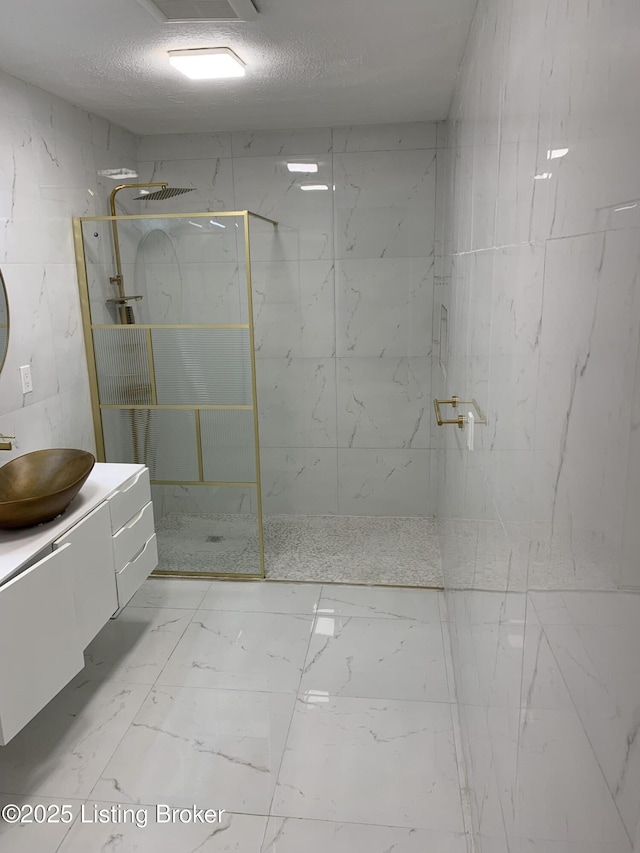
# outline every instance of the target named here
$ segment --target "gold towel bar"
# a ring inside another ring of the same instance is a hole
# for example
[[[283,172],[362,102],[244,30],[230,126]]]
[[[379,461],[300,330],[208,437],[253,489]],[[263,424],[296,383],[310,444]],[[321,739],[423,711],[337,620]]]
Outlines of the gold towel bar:
[[[460,414],[454,419],[443,419],[440,410],[440,405],[450,405],[455,409],[462,405],[472,405],[476,411],[475,424],[487,425],[487,421],[485,416],[475,400],[467,401],[460,400],[455,394],[450,400],[442,400],[434,399],[434,406],[437,424],[440,426],[449,424],[453,425],[457,425],[459,429],[464,429],[466,419],[464,415]]]

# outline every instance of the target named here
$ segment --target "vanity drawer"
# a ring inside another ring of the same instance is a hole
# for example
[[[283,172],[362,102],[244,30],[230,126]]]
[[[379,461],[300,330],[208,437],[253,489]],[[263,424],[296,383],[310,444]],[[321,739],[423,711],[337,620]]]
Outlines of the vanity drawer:
[[[158,563],[157,541],[155,533],[145,544],[140,552],[116,574],[116,579],[118,594],[118,603],[120,608],[125,606],[143,582],[156,567]]]
[[[73,588],[73,545],[69,541],[0,587],[0,737],[0,744],[7,744],[84,666],[82,646],[77,624]]]
[[[149,470],[145,468],[125,483],[114,493],[108,499],[111,516],[111,527],[113,532],[119,531],[141,508],[146,506],[151,499]]]
[[[145,544],[155,534],[152,502],[148,502],[146,506],[130,519],[113,537],[113,549],[115,569],[116,573],[120,572],[141,550]]]

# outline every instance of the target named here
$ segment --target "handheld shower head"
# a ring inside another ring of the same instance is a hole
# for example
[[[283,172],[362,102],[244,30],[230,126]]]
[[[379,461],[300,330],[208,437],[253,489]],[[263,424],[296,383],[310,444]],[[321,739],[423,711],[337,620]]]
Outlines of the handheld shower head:
[[[186,193],[194,191],[195,188],[166,187],[157,191],[141,195],[135,198],[134,200],[143,201],[153,201],[166,199]]]

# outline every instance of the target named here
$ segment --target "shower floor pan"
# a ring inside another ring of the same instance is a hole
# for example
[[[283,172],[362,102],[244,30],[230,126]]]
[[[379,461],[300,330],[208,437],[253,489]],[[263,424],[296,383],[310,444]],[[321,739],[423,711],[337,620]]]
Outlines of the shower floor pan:
[[[273,515],[264,518],[266,579],[279,580],[434,587],[442,587],[443,581],[435,520],[425,518],[409,518]],[[255,517],[250,515],[192,515],[169,513],[158,522],[159,569],[163,571],[215,572],[242,575],[259,573],[259,548]]]

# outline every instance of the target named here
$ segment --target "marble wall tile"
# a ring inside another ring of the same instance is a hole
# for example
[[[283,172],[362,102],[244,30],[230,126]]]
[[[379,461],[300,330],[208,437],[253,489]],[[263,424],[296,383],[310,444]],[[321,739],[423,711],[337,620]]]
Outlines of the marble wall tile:
[[[430,415],[431,411],[430,384],[431,363],[429,358],[386,358],[341,358],[337,360],[338,446],[344,448],[428,448],[430,443]]]
[[[231,157],[231,135],[227,133],[212,133],[184,134],[180,133],[146,136],[141,139],[137,149],[137,158],[140,162],[164,160],[192,160],[226,158]]]
[[[413,122],[415,123],[341,127],[333,129],[333,152],[338,153],[350,153],[366,151],[387,151],[429,149],[436,148],[436,133],[437,123],[433,122]]]
[[[438,164],[439,221],[437,281],[447,280],[447,291],[436,291],[435,315],[443,303],[449,311],[449,348],[446,380],[434,357],[433,394],[470,393],[486,410],[489,425],[477,434],[473,455],[465,449],[464,434],[436,433],[444,518],[438,524],[447,588],[518,590],[576,589],[575,600],[598,590],[594,613],[611,612],[609,601],[621,578],[637,583],[636,490],[640,454],[636,453],[638,322],[638,173],[634,163],[640,132],[637,116],[636,51],[630,34],[639,20],[637,7],[624,0],[588,7],[576,1],[481,0],[477,8],[445,132],[439,135],[449,152]],[[463,608],[450,609],[456,687],[464,702],[462,731],[473,808],[474,834],[483,849],[535,852],[631,850],[640,815],[632,706],[636,708],[636,666],[627,653],[638,640],[619,614],[612,623],[550,624],[527,603],[515,624],[504,630],[501,612],[493,610],[479,632]]]
[[[3,371],[2,407],[5,413],[50,398],[58,392],[58,374],[56,368],[55,346],[47,296],[47,268],[42,264],[7,264],[3,266],[3,274],[8,295],[10,318],[10,332],[8,349]],[[23,395],[19,375],[19,366],[31,364],[34,391],[27,395]]]
[[[257,262],[251,264],[257,359],[313,357],[332,358],[336,353],[335,330],[334,264],[330,261],[315,261]]]
[[[262,447],[307,447],[316,448],[336,446],[336,392],[335,359],[290,358],[286,359],[260,359],[256,366],[259,406],[260,439]]]
[[[331,155],[321,155],[314,158],[318,165],[318,172],[311,176],[288,172],[286,165],[286,156],[271,156],[249,157],[234,159],[234,189],[237,209],[248,209],[289,226],[293,231],[276,232],[274,240],[253,242],[252,255],[256,261],[281,260],[308,260],[331,259],[333,254],[332,211],[332,188],[334,181]],[[326,185],[328,189],[323,191],[303,191],[300,186],[308,184]]]
[[[435,237],[435,184],[436,174],[435,149],[427,157],[419,151],[369,152],[334,155],[336,258],[421,257],[431,254]]]
[[[202,514],[236,514],[240,513],[251,514],[257,512],[256,505],[256,488],[243,487],[182,486],[152,486],[152,493],[156,520],[169,513]]]
[[[231,134],[233,158],[248,157],[277,156],[286,156],[290,155],[297,158],[302,154],[329,154],[332,150],[332,133],[330,128],[310,128],[275,131],[242,131]]]
[[[432,323],[434,258],[344,259],[336,263],[337,355],[369,357],[430,356],[432,349]]]
[[[433,502],[429,487],[429,450],[392,450],[338,449],[338,506],[340,514],[363,516],[429,516],[433,514]]]
[[[266,515],[283,513],[288,514],[329,515],[338,513],[337,479],[338,473],[337,452],[335,448],[262,448],[261,456],[263,508]]]
[[[545,250],[543,246],[529,244],[524,247],[503,249],[495,253],[493,267],[495,297],[493,301],[490,326],[491,337],[489,375],[489,397],[485,402],[488,417],[487,446],[497,449],[530,449],[534,447],[537,399],[532,390],[537,382],[543,295]]]
[[[241,288],[246,287],[243,275],[235,262],[217,264],[193,262],[181,263],[176,256],[176,264],[147,262],[144,258],[151,253],[143,251],[142,258],[133,268],[136,291],[146,297],[144,303],[135,306],[142,320],[149,323],[216,324],[234,324],[247,322],[246,314],[241,303]]]
[[[147,161],[139,161],[138,168],[140,182],[168,182],[170,186],[192,188],[192,192],[158,202],[138,202],[137,212],[163,213],[235,210],[234,198],[232,162],[230,158],[202,158],[200,159],[174,159]]]
[[[635,473],[640,470],[640,430],[634,427],[640,423],[640,350],[637,359],[631,411],[631,421],[632,427],[629,439],[628,459],[623,530],[621,546],[621,559],[620,582],[622,586],[640,589],[640,567],[637,560],[637,555],[640,551],[640,527],[636,522],[640,509],[640,480]]]
[[[5,456],[3,461],[34,449],[53,446],[73,446],[93,450],[94,444],[73,246],[71,235],[71,216],[103,214],[97,203],[98,180],[95,172],[104,146],[114,156],[135,155],[135,137],[44,91],[2,74],[0,78],[0,98],[4,111],[0,134],[0,215],[5,222],[0,234],[0,260],[9,292],[11,332],[7,362],[0,377],[0,409],[12,427],[6,431],[17,436],[13,452]],[[30,363],[35,391],[25,396],[21,392],[18,367]]]
[[[431,351],[431,312],[433,293],[433,230],[435,219],[435,123],[412,124],[331,129],[301,129],[277,132],[238,132],[233,134],[156,137],[144,139],[138,147],[141,178],[199,188],[170,210],[192,210],[199,202],[203,209],[250,209],[280,221],[277,229],[251,220],[252,282],[259,384],[261,439],[263,448],[291,451],[291,458],[338,446],[336,426],[340,404],[336,399],[336,355],[411,357],[418,377],[399,380],[408,387],[397,398],[405,409],[407,390],[429,401],[428,368],[414,359],[427,359]],[[371,406],[389,426],[381,447],[429,447],[426,413],[415,411],[419,431],[412,438],[413,422],[395,429],[380,400],[396,389],[395,369],[386,364],[371,390]],[[335,269],[335,223],[352,201],[362,243]],[[164,257],[148,258],[145,251],[145,281],[135,279],[138,292],[155,293],[166,310],[177,303],[165,281]],[[284,493],[298,495],[297,508],[324,506],[336,513],[336,478],[332,474],[328,502],[324,485],[318,496],[302,496],[300,482],[316,482],[296,470]],[[180,263],[184,302],[187,285],[203,298],[188,299],[203,317],[208,293],[196,266]],[[187,234],[170,234],[180,257],[187,255],[192,263],[208,264],[192,233],[188,248]],[[125,241],[126,260],[140,269],[139,234],[131,233]],[[288,172],[287,161],[316,162],[319,171],[311,176]],[[361,177],[364,195],[350,200],[349,185]],[[263,458],[263,478],[273,488],[279,472],[267,469]],[[352,291],[361,286],[368,291],[361,304],[351,304]],[[381,194],[387,195],[391,186],[391,208],[378,215]],[[299,187],[309,183],[326,183],[327,191],[305,192]],[[233,263],[243,247],[230,246],[226,257],[217,260]],[[277,506],[276,495],[265,494],[265,502]],[[290,480],[287,462],[282,473],[283,482]],[[393,502],[388,505],[388,514],[395,514]],[[226,179],[232,166],[233,184]],[[383,512],[380,493],[377,512]],[[340,279],[336,296],[336,271]],[[127,197],[122,206],[132,207]]]

